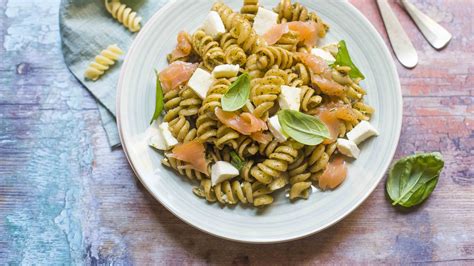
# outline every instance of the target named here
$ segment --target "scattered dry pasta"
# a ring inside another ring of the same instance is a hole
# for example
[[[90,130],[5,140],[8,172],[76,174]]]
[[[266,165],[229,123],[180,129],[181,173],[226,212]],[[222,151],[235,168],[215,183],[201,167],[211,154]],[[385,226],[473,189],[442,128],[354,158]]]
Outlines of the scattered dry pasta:
[[[100,78],[104,73],[106,71],[110,68],[110,66],[114,65],[115,63],[124,52],[115,44],[109,46],[98,55],[96,56],[94,61],[90,63],[89,67],[86,70],[84,74],[85,78],[89,79],[94,81]]]
[[[105,5],[107,10],[115,19],[121,23],[128,29],[132,32],[136,32],[140,30],[141,26],[140,24],[141,20],[141,16],[140,18],[135,11],[120,2],[120,0],[105,0]]]

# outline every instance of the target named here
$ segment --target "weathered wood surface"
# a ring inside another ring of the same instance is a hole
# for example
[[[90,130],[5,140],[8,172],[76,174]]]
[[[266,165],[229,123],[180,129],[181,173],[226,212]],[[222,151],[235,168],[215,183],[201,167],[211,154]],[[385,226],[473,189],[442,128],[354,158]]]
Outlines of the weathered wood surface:
[[[410,19],[396,3],[391,3],[419,52],[420,62],[414,70],[406,70],[397,63],[404,95],[404,126],[396,158],[417,151],[441,151],[447,164],[435,192],[425,204],[409,212],[400,212],[390,206],[385,197],[382,182],[362,206],[338,224],[323,232],[298,241],[282,244],[257,246],[230,242],[207,235],[180,221],[152,198],[134,176],[121,150],[110,151],[94,101],[66,69],[61,55],[57,20],[59,0],[0,0],[0,263],[49,264],[130,264],[168,263],[173,264],[236,264],[397,263],[448,262],[474,264],[474,59],[473,2],[469,0],[447,1],[415,1],[417,5],[451,31],[455,37],[446,49],[438,53],[427,44]],[[367,16],[386,40],[386,35],[374,0],[352,0],[354,4]]]

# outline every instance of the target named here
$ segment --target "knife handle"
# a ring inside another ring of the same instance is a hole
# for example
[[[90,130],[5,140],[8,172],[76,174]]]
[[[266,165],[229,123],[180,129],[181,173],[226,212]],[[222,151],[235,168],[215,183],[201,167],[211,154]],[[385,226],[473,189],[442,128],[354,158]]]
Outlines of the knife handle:
[[[393,11],[390,6],[386,0],[376,0],[383,20],[385,25],[390,42],[396,56],[402,65],[408,68],[414,68],[418,62],[418,56],[416,51],[413,45]]]

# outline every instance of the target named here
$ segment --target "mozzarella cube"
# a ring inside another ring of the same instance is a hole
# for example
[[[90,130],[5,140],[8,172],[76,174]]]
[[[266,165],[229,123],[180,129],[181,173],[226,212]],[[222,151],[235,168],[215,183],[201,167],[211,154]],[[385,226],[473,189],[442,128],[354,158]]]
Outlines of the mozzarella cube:
[[[318,48],[314,48],[311,50],[311,54],[319,57],[326,61],[329,64],[331,64],[335,62],[336,60],[331,53],[322,49]]]
[[[216,66],[212,72],[213,77],[216,78],[229,78],[236,77],[240,69],[240,65],[225,64],[224,65],[220,65]]]
[[[353,141],[345,139],[340,138],[338,139],[337,140],[337,147],[340,153],[341,153],[347,156],[352,157],[356,159],[359,157],[360,151],[356,144]]]
[[[165,141],[160,131],[158,134],[151,136],[148,141],[149,146],[159,150],[167,150],[167,146]]]
[[[281,92],[279,96],[279,104],[281,109],[288,109],[292,110],[299,111],[300,107],[301,97],[301,90],[300,88],[283,85],[282,87],[281,85]]]
[[[177,144],[178,144],[178,140],[174,137],[169,129],[169,124],[166,122],[162,123],[161,123],[159,127],[164,141],[166,144],[166,150],[168,150],[169,149]]]
[[[321,47],[321,49],[328,52],[332,54],[337,54],[339,50],[338,43],[330,43],[328,44],[327,44]]]
[[[368,122],[366,121],[362,121],[355,127],[349,132],[347,134],[348,139],[353,141],[354,143],[358,145],[359,144],[370,137],[375,135],[375,136],[379,135],[378,131]]]
[[[270,130],[270,131],[277,140],[279,142],[283,142],[287,140],[288,136],[284,133],[282,129],[277,115],[276,115],[270,118],[269,117],[268,126]]]
[[[205,20],[202,26],[202,29],[209,35],[213,38],[216,38],[218,35],[226,32],[225,27],[218,13],[214,11],[210,11]]]
[[[197,68],[188,82],[188,86],[203,100],[206,96],[208,91],[212,84],[214,80],[211,74],[208,72],[200,68]]]
[[[254,21],[253,28],[258,35],[262,36],[268,31],[275,25],[277,24],[278,16],[278,14],[270,10],[259,7],[256,15]]]
[[[156,149],[163,150],[168,150],[174,146],[178,143],[177,139],[173,136],[169,129],[169,124],[165,122],[165,123],[160,124],[156,129],[154,127],[152,131],[149,129],[152,134],[148,141],[149,145]]]
[[[163,138],[158,124],[156,120],[148,127],[148,128],[145,133],[145,137],[146,139],[147,137],[148,145],[156,149],[162,150],[166,150],[166,144]]]
[[[222,182],[230,179],[239,175],[239,170],[229,163],[224,161],[217,161],[211,168],[211,181],[213,186]]]

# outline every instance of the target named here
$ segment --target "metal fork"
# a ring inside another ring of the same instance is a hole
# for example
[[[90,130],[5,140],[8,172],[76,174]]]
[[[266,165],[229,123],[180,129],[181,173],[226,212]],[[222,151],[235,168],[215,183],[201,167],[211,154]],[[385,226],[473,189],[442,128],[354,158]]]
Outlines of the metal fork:
[[[417,26],[420,30],[428,42],[436,49],[440,49],[446,46],[449,41],[451,40],[452,36],[448,31],[428,16],[415,7],[414,5],[407,0],[402,0],[400,1]]]

